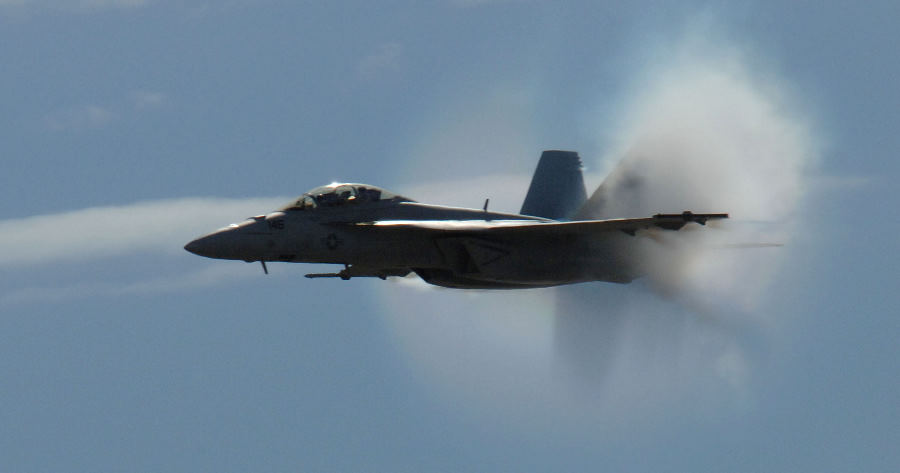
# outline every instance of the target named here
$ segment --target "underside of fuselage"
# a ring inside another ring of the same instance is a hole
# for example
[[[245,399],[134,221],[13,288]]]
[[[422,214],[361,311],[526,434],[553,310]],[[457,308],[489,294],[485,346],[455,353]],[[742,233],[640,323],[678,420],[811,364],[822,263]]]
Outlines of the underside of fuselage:
[[[484,280],[471,277],[461,276],[449,270],[444,269],[426,268],[414,268],[413,270],[421,279],[430,284],[443,287],[465,289],[512,289],[533,288],[550,287],[563,284],[563,282],[553,283],[528,283],[501,281]]]
[[[433,285],[450,288],[467,289],[518,289],[541,288],[585,282],[598,281],[593,278],[582,278],[554,280],[542,280],[537,277],[532,281],[510,281],[486,279],[471,275],[461,275],[445,269],[423,268],[414,268],[413,271],[426,282]],[[630,283],[634,279],[628,279],[606,280],[606,282],[625,283]]]

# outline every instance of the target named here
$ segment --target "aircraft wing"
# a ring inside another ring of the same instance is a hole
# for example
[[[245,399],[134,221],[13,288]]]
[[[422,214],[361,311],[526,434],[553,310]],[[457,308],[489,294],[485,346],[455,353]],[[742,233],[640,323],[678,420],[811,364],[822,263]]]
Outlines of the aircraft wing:
[[[400,220],[357,223],[355,225],[427,230],[451,233],[460,232],[486,234],[512,233],[521,234],[584,234],[621,231],[634,237],[637,231],[656,227],[668,230],[678,230],[688,223],[697,223],[703,225],[708,221],[728,218],[728,213],[697,214],[688,211],[678,214],[659,214],[646,218],[615,219],[566,222],[539,222],[524,220],[492,220],[463,221],[441,220],[424,221]]]
[[[487,287],[484,278],[501,278],[527,269],[521,269],[529,263],[509,262],[508,256],[518,249],[519,256],[533,250],[535,243],[573,236],[587,238],[621,231],[634,237],[639,230],[658,228],[677,231],[689,223],[705,225],[707,221],[728,218],[727,214],[698,214],[684,212],[679,214],[659,214],[646,218],[595,220],[567,222],[524,220],[396,220],[355,223],[333,223],[329,224],[361,232],[379,234],[400,245],[421,239],[433,240],[438,253],[435,257],[452,275],[415,271],[429,282],[440,280],[452,287]],[[338,273],[311,274],[306,277],[339,277],[343,279],[359,276],[372,276],[382,278],[405,275],[413,269],[408,267],[370,268],[351,266]],[[608,280],[627,283],[631,278]],[[483,279],[466,279],[478,274]],[[522,247],[515,242],[531,242]]]

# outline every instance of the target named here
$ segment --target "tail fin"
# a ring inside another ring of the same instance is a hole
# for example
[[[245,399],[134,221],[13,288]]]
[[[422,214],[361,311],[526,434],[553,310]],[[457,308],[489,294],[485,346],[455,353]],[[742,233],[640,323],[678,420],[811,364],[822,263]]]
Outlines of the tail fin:
[[[532,180],[520,213],[526,215],[542,217],[557,220],[563,220],[568,219],[580,208],[587,198],[582,172],[582,162],[577,152],[569,151],[549,150],[543,152]]]

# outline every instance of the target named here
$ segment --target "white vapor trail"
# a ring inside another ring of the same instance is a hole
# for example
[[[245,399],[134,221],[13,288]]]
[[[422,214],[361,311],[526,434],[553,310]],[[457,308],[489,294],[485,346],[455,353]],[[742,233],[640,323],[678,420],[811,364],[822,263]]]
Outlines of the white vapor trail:
[[[127,205],[96,207],[60,213],[14,219],[0,220],[0,267],[7,267],[64,261],[79,261],[116,256],[137,252],[178,252],[191,239],[245,217],[272,211],[278,204],[286,202],[287,198],[230,199],[226,198],[183,198],[140,202]]]

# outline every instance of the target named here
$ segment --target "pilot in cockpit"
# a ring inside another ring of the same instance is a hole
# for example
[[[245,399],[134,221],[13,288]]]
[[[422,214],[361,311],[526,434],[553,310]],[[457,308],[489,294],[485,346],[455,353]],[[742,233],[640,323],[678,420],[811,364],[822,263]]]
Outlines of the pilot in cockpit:
[[[396,202],[411,202],[411,199],[396,195],[373,186],[366,186],[346,184],[334,184],[310,190],[291,204],[286,206],[281,210],[312,210],[319,206],[326,207],[333,207],[347,204],[370,203],[387,201]]]
[[[357,194],[360,200],[364,202],[376,202],[380,200],[381,196],[381,191],[376,189],[371,189],[364,187],[359,187],[357,190]]]

